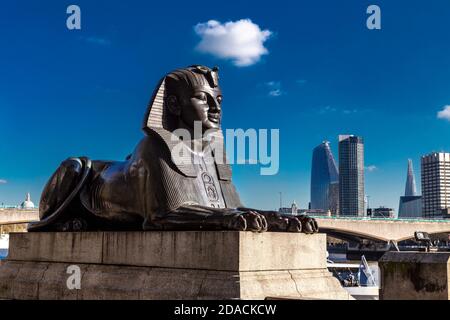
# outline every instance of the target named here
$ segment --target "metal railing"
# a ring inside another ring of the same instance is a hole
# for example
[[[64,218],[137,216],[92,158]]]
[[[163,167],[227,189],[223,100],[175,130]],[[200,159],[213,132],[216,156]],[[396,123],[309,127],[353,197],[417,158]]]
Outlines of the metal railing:
[[[314,215],[308,215],[311,217],[317,219],[343,220],[369,221],[382,221],[405,222],[421,222],[444,223],[450,223],[450,219],[435,219],[429,218],[431,219],[419,218],[420,219],[412,218],[381,218],[363,217],[341,216],[336,216]]]

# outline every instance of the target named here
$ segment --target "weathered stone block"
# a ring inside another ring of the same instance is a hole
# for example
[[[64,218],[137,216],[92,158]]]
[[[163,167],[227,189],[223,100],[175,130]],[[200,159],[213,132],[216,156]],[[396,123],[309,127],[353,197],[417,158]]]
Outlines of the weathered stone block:
[[[388,252],[379,260],[379,265],[381,273],[381,278],[380,299],[389,300],[450,300],[450,253],[442,252],[429,253],[421,252]]]
[[[0,298],[9,299],[263,299],[268,297],[318,298],[325,299],[350,299],[348,294],[326,268],[326,238],[324,234],[311,235],[287,233],[211,232],[101,232],[79,233],[33,233],[11,234],[9,256],[0,269]],[[79,265],[81,272],[81,290],[69,290],[66,285],[67,277],[67,267],[74,264]]]

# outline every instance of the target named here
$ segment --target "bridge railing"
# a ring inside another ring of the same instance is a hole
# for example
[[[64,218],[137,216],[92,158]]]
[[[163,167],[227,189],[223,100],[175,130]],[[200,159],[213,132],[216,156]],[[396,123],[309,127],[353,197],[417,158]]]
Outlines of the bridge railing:
[[[450,219],[432,219],[418,218],[420,219],[414,218],[384,218],[368,217],[364,217],[342,216],[334,216],[314,215],[308,215],[311,217],[317,219],[343,220],[369,221],[383,221],[406,222],[421,222],[444,223],[450,223]]]

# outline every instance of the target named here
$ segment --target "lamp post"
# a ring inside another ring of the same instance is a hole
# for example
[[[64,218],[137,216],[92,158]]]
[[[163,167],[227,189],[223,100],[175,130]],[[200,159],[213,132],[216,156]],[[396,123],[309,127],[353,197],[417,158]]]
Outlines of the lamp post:
[[[279,192],[280,200],[280,206],[279,209],[280,207],[279,211],[281,211],[282,207],[282,192]]]

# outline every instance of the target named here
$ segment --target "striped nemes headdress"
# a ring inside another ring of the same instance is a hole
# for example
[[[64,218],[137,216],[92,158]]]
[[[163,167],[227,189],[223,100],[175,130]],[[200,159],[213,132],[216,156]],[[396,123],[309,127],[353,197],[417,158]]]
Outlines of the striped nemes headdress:
[[[160,80],[159,84],[153,94],[145,115],[142,128],[146,134],[151,132],[155,133],[162,138],[169,149],[172,150],[180,141],[171,131],[168,125],[170,112],[166,106],[166,100],[170,95],[191,94],[196,90],[211,91],[215,91],[220,90],[218,83],[218,68],[215,67],[211,69],[205,66],[195,65],[173,71]],[[220,180],[231,180],[231,169],[226,160],[226,156],[224,146],[224,138],[221,128],[208,135],[213,138],[215,149],[214,155],[218,161],[216,163]],[[186,158],[175,163],[178,168],[185,176],[192,177],[196,177],[198,173],[196,167],[192,164],[192,160],[189,153],[185,153]]]
[[[186,68],[174,70],[161,79],[157,88],[154,92],[146,112],[143,123],[143,129],[146,133],[150,129],[162,128],[168,130],[168,111],[166,107],[166,98],[170,95],[177,95],[198,89],[207,90],[219,90],[218,81],[219,79],[217,66],[211,69],[205,66],[198,65],[194,65]]]

